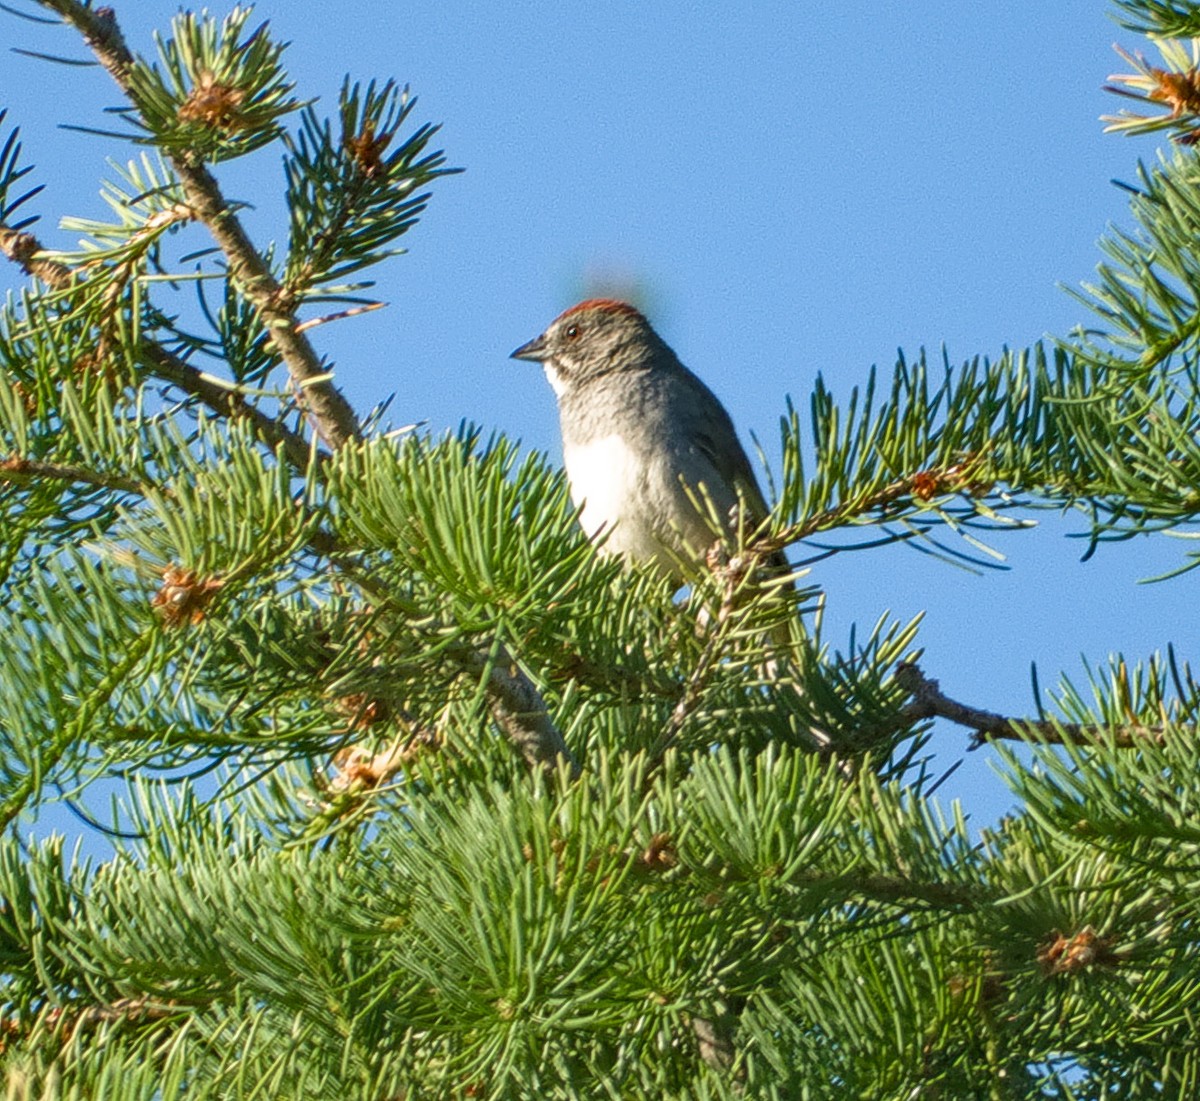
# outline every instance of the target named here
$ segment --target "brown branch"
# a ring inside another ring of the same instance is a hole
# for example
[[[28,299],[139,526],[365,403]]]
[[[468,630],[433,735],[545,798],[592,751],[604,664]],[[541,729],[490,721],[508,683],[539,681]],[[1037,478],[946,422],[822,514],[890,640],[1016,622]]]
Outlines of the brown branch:
[[[146,341],[139,350],[143,361],[156,376],[197,398],[210,408],[231,419],[248,421],[262,440],[270,447],[281,449],[288,462],[301,473],[306,470],[312,457],[322,458],[324,453],[313,450],[304,437],[288,428],[285,424],[246,399],[244,395],[207,377],[192,365],[155,343]]]
[[[39,255],[44,250],[35,236],[27,232],[14,230],[0,223],[0,254],[20,266],[26,274],[40,280],[55,289],[63,289],[69,285],[73,277],[72,269],[60,262]]]
[[[738,593],[742,584],[753,571],[756,563],[765,559],[756,550],[732,561],[719,541],[711,548],[706,557],[707,564],[722,582],[721,600],[714,617],[702,608],[696,625],[708,634],[699,656],[661,733],[651,749],[650,759],[658,762],[674,743],[700,702],[713,670],[718,663],[735,621]],[[774,668],[767,678],[774,679]]]
[[[873,493],[854,498],[802,520],[781,533],[782,546],[843,525],[851,519],[879,509],[886,510],[900,503],[907,502],[913,495],[917,474],[896,479]]]
[[[70,1004],[51,1008],[46,1015],[45,1023],[52,1028],[61,1030],[71,1037],[80,1031],[95,1028],[102,1025],[122,1022],[135,1025],[159,1021],[184,1014],[198,1007],[199,1002],[185,1003],[176,1000],[152,1001],[148,994],[135,997],[120,998],[110,1003],[77,1006]],[[19,1031],[17,1027],[10,1027],[7,1031]]]
[[[983,901],[988,901],[987,892],[978,884],[962,884],[933,881],[912,880],[897,876],[870,874],[860,877],[853,874],[834,878],[830,886],[847,889],[877,901],[894,903],[921,902],[933,907],[968,911],[977,909]]]
[[[662,731],[651,750],[650,757],[651,761],[658,761],[675,742],[690,717],[700,702],[714,666],[718,663],[722,648],[728,634],[727,624],[731,614],[731,597],[728,591],[724,594],[715,627],[709,623],[708,637],[675,705]]]
[[[72,0],[38,0],[42,5],[52,10],[81,33],[86,43],[124,91],[128,86],[128,74],[134,63],[133,55],[128,49],[116,20],[115,13],[111,7],[94,7]]]
[[[472,648],[464,648],[457,656],[461,664],[472,671],[486,673],[487,681],[484,689],[492,716],[502,732],[519,751],[529,766],[549,771],[553,769],[560,758],[568,763],[573,775],[579,775],[580,767],[550,715],[543,697],[530,679],[501,644],[494,660]]]
[[[265,258],[254,246],[239,219],[224,198],[216,180],[204,165],[184,155],[164,151],[181,185],[187,205],[196,219],[204,223],[225,257],[231,277],[260,314],[319,437],[334,449],[359,436],[358,422],[352,407],[327,377],[327,367],[300,328],[290,297],[275,279]],[[132,100],[129,74],[135,62],[110,8],[89,9],[76,0],[40,0],[82,34],[89,47],[120,88]]]
[[[268,265],[250,241],[241,224],[222,196],[216,181],[203,165],[191,166],[177,157],[172,162],[182,184],[186,199],[198,218],[206,224],[227,259],[231,276],[251,303],[258,309],[295,386],[298,396],[321,439],[334,449],[358,437],[359,429],[353,408],[328,377],[328,369],[301,328],[301,324],[289,305],[287,295],[271,273]]]
[[[1040,720],[1011,718],[957,702],[941,693],[939,682],[925,676],[914,663],[900,663],[894,675],[895,682],[912,696],[912,701],[902,707],[893,720],[877,729],[880,734],[895,732],[930,718],[943,718],[975,731],[975,743],[980,744],[990,739],[1029,741],[1034,739],[1058,745],[1094,746],[1110,740],[1119,747],[1128,748],[1149,742],[1161,744],[1165,735],[1164,727],[1139,724],[1113,725],[1062,723]]]
[[[119,475],[101,473],[81,466],[28,459],[14,454],[0,461],[0,482],[22,484],[41,479],[65,481],[83,484],[145,496],[152,487],[139,481]]]

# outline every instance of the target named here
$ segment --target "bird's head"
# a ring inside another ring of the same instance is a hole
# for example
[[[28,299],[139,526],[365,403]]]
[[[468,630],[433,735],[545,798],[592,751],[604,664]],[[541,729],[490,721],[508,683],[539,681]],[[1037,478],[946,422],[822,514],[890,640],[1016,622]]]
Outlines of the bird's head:
[[[549,379],[558,394],[592,378],[617,371],[645,369],[652,366],[658,353],[666,347],[642,314],[630,304],[612,299],[589,299],[567,310],[557,317],[543,333],[514,351],[511,358],[542,362]]]

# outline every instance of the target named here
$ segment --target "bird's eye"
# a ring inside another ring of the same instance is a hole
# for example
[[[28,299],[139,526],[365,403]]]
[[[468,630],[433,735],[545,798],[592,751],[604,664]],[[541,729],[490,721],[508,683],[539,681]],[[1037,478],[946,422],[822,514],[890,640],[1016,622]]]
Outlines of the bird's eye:
[[[580,334],[580,328],[578,324],[571,324],[565,331],[565,335],[567,339],[572,341],[577,339]]]

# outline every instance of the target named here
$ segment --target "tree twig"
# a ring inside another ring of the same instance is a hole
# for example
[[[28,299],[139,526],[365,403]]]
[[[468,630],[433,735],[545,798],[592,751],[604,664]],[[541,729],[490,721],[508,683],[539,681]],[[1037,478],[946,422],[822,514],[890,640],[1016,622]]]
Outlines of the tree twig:
[[[755,540],[745,549],[763,562],[788,546],[825,531],[840,527],[866,514],[880,510],[882,515],[875,517],[873,522],[882,523],[899,514],[911,499],[926,501],[950,493],[977,494],[985,487],[979,483],[977,466],[968,459],[900,476],[877,490],[863,494],[801,519],[776,534]]]
[[[311,454],[310,444],[300,435],[247,399],[235,389],[221,384],[207,377],[198,369],[154,341],[144,340],[137,349],[139,359],[158,377],[198,399],[214,411],[229,418],[248,420],[265,444],[272,448],[281,447],[293,467],[301,471],[307,468]],[[13,230],[0,224],[0,254],[20,266],[25,273],[40,280],[56,290],[64,290],[85,276],[68,265],[45,255],[40,241],[31,233]]]
[[[151,488],[136,480],[119,475],[102,473],[75,464],[63,464],[25,458],[18,455],[11,455],[7,458],[0,460],[0,482],[22,483],[42,479],[77,483],[144,496]]]
[[[650,759],[658,762],[675,742],[693,712],[700,702],[714,667],[721,656],[722,648],[728,637],[735,607],[736,588],[743,575],[726,564],[719,566],[713,563],[714,567],[720,570],[723,583],[721,599],[715,618],[702,611],[698,621],[706,628],[707,636],[701,652],[663,729],[650,752]]]
[[[926,677],[916,664],[900,663],[894,675],[895,681],[913,697],[887,725],[894,732],[930,718],[943,718],[975,731],[975,743],[980,744],[990,739],[1025,741],[1035,739],[1052,744],[1081,746],[1098,745],[1107,740],[1120,747],[1128,748],[1149,742],[1161,744],[1165,734],[1164,727],[1139,724],[1110,725],[1067,723],[1008,717],[960,703],[942,694],[938,680]]]
[[[322,459],[326,454],[314,449],[305,438],[246,398],[236,390],[222,385],[208,378],[198,369],[154,342],[145,341],[139,349],[143,361],[156,376],[197,398],[214,411],[235,420],[242,419],[250,422],[263,442],[272,448],[281,448],[290,465],[302,473],[307,468],[311,458]]]
[[[71,268],[61,262],[40,255],[43,251],[41,244],[34,235],[25,231],[19,231],[0,224],[0,254],[20,266],[25,273],[57,289],[63,289],[69,285],[74,274]]]
[[[494,660],[476,650],[463,647],[458,659],[469,669],[487,674],[485,692],[493,719],[504,734],[520,752],[529,766],[549,770],[554,768],[559,758],[565,760],[576,775],[580,772],[580,767],[550,716],[545,701],[532,681],[513,659],[502,644]]]

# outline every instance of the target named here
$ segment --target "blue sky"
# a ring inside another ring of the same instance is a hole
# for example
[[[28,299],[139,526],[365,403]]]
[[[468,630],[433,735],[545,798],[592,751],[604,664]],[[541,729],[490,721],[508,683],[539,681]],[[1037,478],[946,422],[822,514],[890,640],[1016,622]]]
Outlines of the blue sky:
[[[390,416],[441,430],[469,419],[559,457],[554,398],[537,369],[506,357],[566,306],[604,280],[637,284],[658,330],[725,401],[746,439],[752,431],[773,455],[786,394],[803,407],[817,371],[843,395],[875,364],[890,371],[897,348],[960,360],[1064,333],[1087,315],[1058,285],[1086,282],[1099,259],[1096,241],[1110,223],[1127,224],[1125,197],[1109,181],[1130,178],[1154,145],[1103,134],[1097,117],[1121,105],[1100,89],[1108,74],[1126,68],[1110,47],[1144,45],[1111,20],[1101,0],[1018,0],[981,6],[950,0],[861,4],[615,2],[576,4],[265,0],[255,8],[291,46],[286,59],[301,94],[332,103],[343,75],[399,78],[420,97],[413,119],[443,122],[440,143],[465,174],[437,182],[427,215],[406,241],[411,253],[380,270],[378,292],[390,309],[317,331],[345,392],[361,411],[396,393]],[[901,619],[925,611],[923,667],[954,697],[995,711],[1030,712],[1029,663],[1037,661],[1043,687],[1118,649],[1134,660],[1171,641],[1194,659],[1193,577],[1148,587],[1136,583],[1179,562],[1189,545],[1163,537],[1107,547],[1086,564],[1066,533],[1083,525],[1047,516],[1039,528],[999,538],[1012,570],[975,576],[898,548],[842,556],[817,568],[830,596],[826,625],[835,644],[888,610]],[[0,94],[48,191],[38,200],[47,244],[75,244],[53,228],[60,213],[101,215],[96,186],[106,158],[130,155],[119,144],[54,128],[61,120],[109,126],[98,108],[120,102],[104,74],[6,55],[0,68]],[[257,204],[249,223],[259,240],[283,236],[279,156],[269,150],[219,170],[228,194]],[[978,823],[994,819],[1011,800],[981,750],[946,785]],[[67,30],[37,27],[0,13],[0,44],[84,56]],[[166,26],[177,4],[116,1],[132,49],[150,50],[150,29]],[[966,733],[946,728],[934,737],[942,764],[960,757]]]

